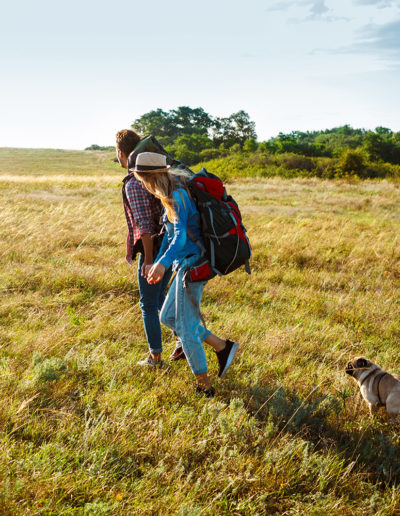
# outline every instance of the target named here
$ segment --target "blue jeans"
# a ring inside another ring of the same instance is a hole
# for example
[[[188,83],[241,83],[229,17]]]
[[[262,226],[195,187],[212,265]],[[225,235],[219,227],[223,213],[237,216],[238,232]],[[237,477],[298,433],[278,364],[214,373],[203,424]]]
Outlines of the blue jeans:
[[[167,286],[172,274],[171,268],[166,271],[162,280],[155,284],[149,284],[145,278],[141,276],[141,270],[144,260],[144,255],[140,254],[137,273],[140,298],[139,304],[142,312],[143,321],[147,342],[151,353],[157,354],[162,352],[161,329],[159,315],[159,311],[163,305],[165,298],[165,293]]]
[[[207,372],[207,364],[206,357],[202,343],[207,339],[211,332],[202,325],[199,314],[201,299],[206,282],[202,282],[190,283],[190,290],[197,306],[194,306],[187,293],[187,289],[183,285],[183,278],[185,271],[198,259],[198,255],[182,260],[169,290],[160,314],[160,319],[163,324],[174,330],[180,339],[187,359],[191,369],[194,374],[198,374]]]

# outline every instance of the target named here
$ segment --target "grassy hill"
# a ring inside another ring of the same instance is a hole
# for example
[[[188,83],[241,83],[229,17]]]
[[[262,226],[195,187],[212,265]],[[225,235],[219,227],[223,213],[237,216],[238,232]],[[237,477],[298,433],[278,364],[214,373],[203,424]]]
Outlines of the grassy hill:
[[[112,161],[115,156],[115,152],[66,150],[56,149],[34,149],[12,148],[0,148],[0,174],[18,175],[22,175],[26,174],[35,176],[40,175],[55,175],[60,174],[77,175],[97,175],[108,174],[114,172],[121,173],[119,165]]]
[[[364,354],[392,372],[400,370],[398,347],[400,336],[400,193],[398,181],[345,182],[314,179],[252,178],[230,179],[229,190],[240,204],[254,252],[252,276],[240,270],[227,277],[213,280],[206,287],[202,311],[213,332],[240,341],[240,353],[224,380],[215,379],[217,364],[212,352],[206,349],[217,397],[211,401],[196,397],[193,379],[186,363],[173,363],[170,369],[155,372],[139,369],[135,362],[147,355],[134,271],[124,261],[126,231],[119,184],[124,172],[112,160],[112,153],[0,149],[0,391],[0,513],[5,515],[258,514],[375,514],[384,515],[400,513],[400,437],[383,413],[372,420],[355,384],[343,372],[349,357]],[[165,355],[173,349],[174,337],[164,328]]]

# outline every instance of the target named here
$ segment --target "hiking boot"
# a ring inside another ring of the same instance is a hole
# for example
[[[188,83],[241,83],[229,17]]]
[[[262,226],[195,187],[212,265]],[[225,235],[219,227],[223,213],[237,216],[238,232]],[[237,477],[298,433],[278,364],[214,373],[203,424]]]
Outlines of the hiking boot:
[[[229,340],[226,340],[226,344],[225,348],[221,351],[216,353],[218,360],[219,364],[219,368],[218,377],[223,378],[231,364],[233,360],[238,349],[238,343],[233,342]]]
[[[170,356],[169,359],[171,361],[175,361],[183,359],[186,359],[185,352],[184,354],[183,347],[180,345],[178,345]]]
[[[137,365],[142,366],[156,368],[162,368],[164,364],[162,360],[157,361],[157,362],[153,360],[152,356],[149,354],[146,358],[142,360],[137,362]]]
[[[204,389],[199,386],[196,387],[196,392],[206,397],[207,398],[213,398],[215,395],[215,390],[212,386],[208,389]]]

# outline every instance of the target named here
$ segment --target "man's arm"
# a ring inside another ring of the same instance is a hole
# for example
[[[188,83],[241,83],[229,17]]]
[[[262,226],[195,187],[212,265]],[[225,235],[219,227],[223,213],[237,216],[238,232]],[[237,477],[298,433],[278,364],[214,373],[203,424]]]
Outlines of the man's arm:
[[[150,233],[146,233],[141,235],[142,245],[143,243],[144,255],[144,262],[141,269],[141,275],[146,278],[146,266],[152,265],[153,263],[153,239],[151,234]]]
[[[145,266],[153,264],[153,243],[152,234],[156,233],[157,229],[154,227],[153,196],[146,190],[142,187],[141,183],[134,178],[132,178],[126,185],[125,191],[131,209],[134,222],[139,229],[144,251],[144,265],[141,272],[145,278]]]

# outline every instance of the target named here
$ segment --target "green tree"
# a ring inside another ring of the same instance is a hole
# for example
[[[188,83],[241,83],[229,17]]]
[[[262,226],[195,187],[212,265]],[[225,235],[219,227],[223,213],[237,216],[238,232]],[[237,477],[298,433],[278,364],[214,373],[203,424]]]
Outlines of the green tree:
[[[195,152],[199,152],[204,149],[210,148],[213,146],[213,142],[211,140],[207,135],[203,134],[183,134],[176,139],[172,147],[177,146],[185,146],[191,151]]]
[[[242,147],[245,141],[252,138],[257,140],[257,135],[255,129],[255,123],[251,121],[249,116],[245,111],[241,110],[236,113],[234,113],[228,117],[218,118],[215,119],[212,129],[214,145],[219,145],[223,144],[227,149],[238,142]]]
[[[167,150],[179,160],[190,166],[195,164],[202,159],[201,152],[212,147],[212,141],[204,134],[183,134],[176,139],[173,145],[168,146]]]
[[[248,152],[255,152],[257,149],[258,145],[255,139],[254,138],[250,138],[245,141],[243,147],[243,151]]]
[[[385,154],[385,140],[380,134],[370,131],[365,136],[363,140],[363,147],[367,154],[370,160],[374,161],[378,161],[382,159]]]
[[[375,128],[375,132],[379,135],[385,139],[391,138],[393,135],[393,131],[390,129],[385,127],[379,126]]]
[[[205,112],[203,108],[191,108],[186,106],[182,106],[174,110],[170,111],[171,120],[177,129],[178,134],[200,134],[207,135],[209,129],[213,125],[213,121],[209,114]]]
[[[135,130],[142,134],[151,134],[158,138],[165,145],[172,145],[182,135],[201,134],[206,135],[213,122],[212,118],[201,108],[192,108],[185,106],[181,106],[176,109],[167,112],[160,109],[150,111],[134,121],[131,127]]]
[[[159,109],[151,111],[143,115],[139,118],[135,120],[131,126],[134,130],[144,135],[148,135],[150,134],[155,136],[161,140],[163,144],[171,144],[178,135],[176,127],[175,127],[170,113],[166,112],[159,108]]]

